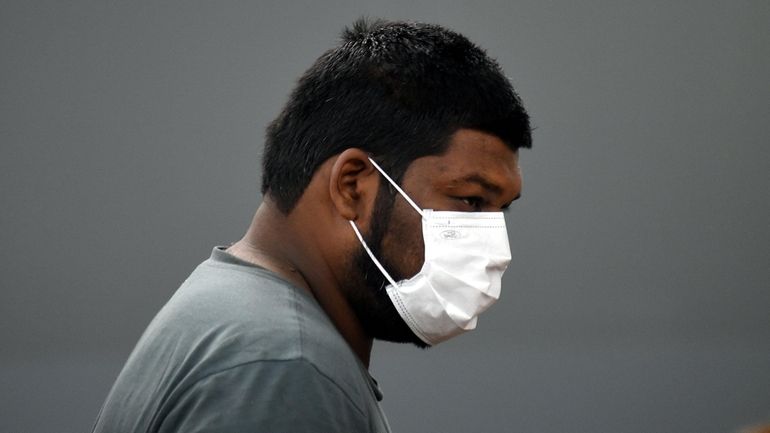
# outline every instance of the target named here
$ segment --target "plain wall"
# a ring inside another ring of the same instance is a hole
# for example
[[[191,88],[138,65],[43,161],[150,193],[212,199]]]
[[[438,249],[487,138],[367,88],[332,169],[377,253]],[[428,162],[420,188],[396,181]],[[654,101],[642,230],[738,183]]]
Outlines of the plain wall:
[[[150,319],[213,246],[235,241],[243,234],[259,201],[260,162],[264,127],[279,112],[297,77],[336,40],[343,27],[362,15],[436,22],[462,32],[498,59],[526,104],[535,127],[533,150],[522,151],[523,199],[513,206],[508,221],[514,260],[505,276],[502,299],[480,319],[478,330],[427,351],[382,342],[375,345],[371,370],[385,392],[384,406],[394,431],[651,432],[731,432],[752,423],[770,420],[770,165],[770,2],[764,1],[369,1],[152,2],[44,1],[1,1],[0,15],[0,432],[88,432],[117,373]]]

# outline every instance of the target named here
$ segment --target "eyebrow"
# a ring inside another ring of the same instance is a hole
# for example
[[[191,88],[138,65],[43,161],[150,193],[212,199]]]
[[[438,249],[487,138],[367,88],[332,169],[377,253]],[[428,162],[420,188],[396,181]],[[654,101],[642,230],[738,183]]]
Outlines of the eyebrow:
[[[478,184],[487,190],[496,193],[500,193],[502,188],[490,182],[485,178],[481,175],[477,173],[473,173],[462,178],[461,180],[465,182]]]

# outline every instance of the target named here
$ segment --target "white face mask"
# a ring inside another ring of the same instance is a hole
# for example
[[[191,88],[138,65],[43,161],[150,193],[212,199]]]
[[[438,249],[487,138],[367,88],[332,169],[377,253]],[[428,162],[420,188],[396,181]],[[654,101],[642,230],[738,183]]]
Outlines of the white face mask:
[[[499,298],[501,287],[501,277],[511,259],[511,255],[503,212],[466,212],[422,210],[405,193],[374,161],[370,159],[374,166],[398,191],[422,217],[422,228],[425,254],[424,263],[420,271],[411,278],[397,282],[387,272],[370,250],[354,222],[350,222],[358,238],[369,255],[390,284],[386,287],[387,293],[402,318],[412,331],[428,345],[435,345],[461,333],[472,330],[476,327],[477,317]]]

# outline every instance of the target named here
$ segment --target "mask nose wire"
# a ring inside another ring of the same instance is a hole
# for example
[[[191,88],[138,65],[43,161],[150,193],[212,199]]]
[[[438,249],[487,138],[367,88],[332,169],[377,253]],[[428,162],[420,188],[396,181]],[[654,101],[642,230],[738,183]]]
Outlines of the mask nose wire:
[[[420,215],[424,217],[424,214],[422,210],[402,189],[376,162],[371,158],[368,159],[373,165],[391,184],[404,198]]]

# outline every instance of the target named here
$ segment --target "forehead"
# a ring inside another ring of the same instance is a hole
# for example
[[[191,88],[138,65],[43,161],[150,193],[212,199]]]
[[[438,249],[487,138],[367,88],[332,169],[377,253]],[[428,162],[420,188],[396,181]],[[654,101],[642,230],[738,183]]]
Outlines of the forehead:
[[[452,136],[447,151],[440,155],[428,156],[415,160],[408,170],[428,174],[434,179],[438,178],[447,181],[456,181],[468,178],[491,182],[500,186],[519,176],[518,153],[510,148],[496,136],[480,131],[468,129],[460,129]]]

